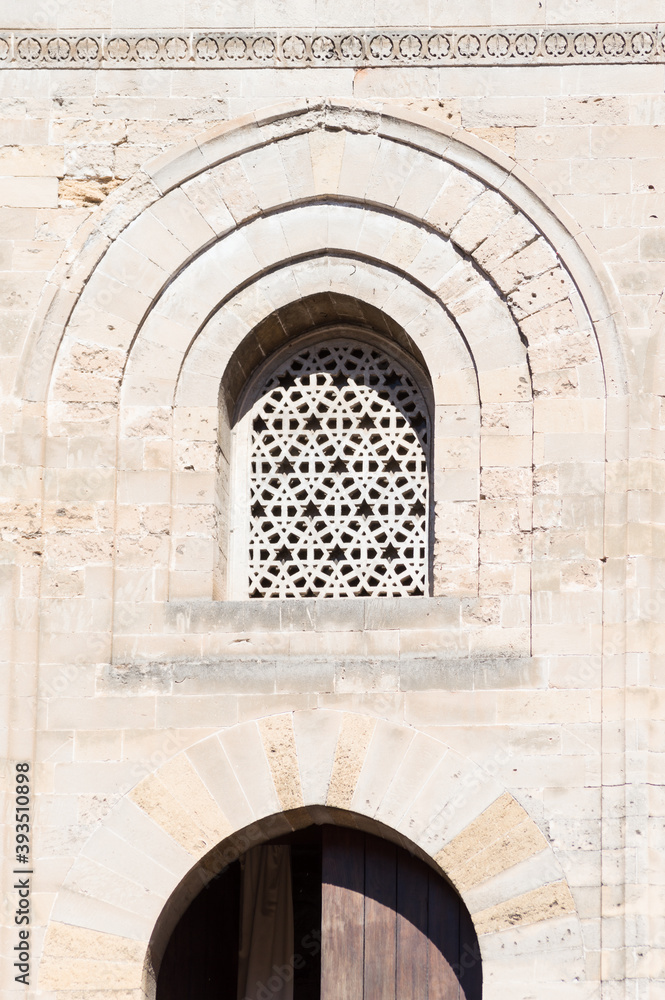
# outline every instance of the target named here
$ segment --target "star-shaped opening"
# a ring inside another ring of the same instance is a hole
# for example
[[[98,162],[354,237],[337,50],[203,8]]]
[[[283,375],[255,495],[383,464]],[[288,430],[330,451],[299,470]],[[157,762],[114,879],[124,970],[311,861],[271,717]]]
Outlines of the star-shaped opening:
[[[389,388],[394,388],[402,385],[402,377],[393,370],[392,370],[384,376],[384,381],[385,385]]]
[[[345,559],[345,553],[342,547],[337,543],[330,551],[329,555],[329,559],[334,562],[337,563],[344,559]]]
[[[426,511],[425,505],[419,500],[411,505],[409,513],[411,517],[421,517],[425,515]]]
[[[290,371],[288,371],[278,376],[277,380],[280,387],[284,389],[290,389],[297,383]]]
[[[391,561],[399,556],[399,552],[397,548],[390,542],[382,551],[382,558],[390,562]]]
[[[310,500],[306,507],[304,507],[303,512],[304,515],[311,519],[312,518],[320,515],[320,510],[319,506],[315,504],[313,500]]]
[[[363,430],[375,428],[375,420],[367,413],[363,415],[358,424],[359,428]]]
[[[285,545],[283,545],[276,553],[277,560],[281,563],[289,562],[293,560],[292,550]]]
[[[348,463],[343,460],[339,455],[335,460],[330,467],[330,471],[334,473],[343,473],[348,471]]]
[[[257,518],[264,517],[266,513],[264,506],[258,501],[252,504],[251,509],[251,514],[253,518]]]
[[[316,415],[312,414],[307,419],[304,425],[306,430],[315,431],[321,429],[321,421]]]
[[[399,461],[395,456],[391,456],[391,457],[388,461],[384,463],[384,471],[386,472],[393,473],[401,471],[401,465]]]
[[[283,474],[290,474],[294,472],[294,467],[288,458],[284,457],[277,467],[277,472]]]
[[[363,499],[362,503],[356,507],[356,515],[361,517],[366,518],[370,516],[374,513],[374,509],[367,499]]]
[[[265,421],[261,416],[257,416],[253,422],[253,429],[256,433],[260,433],[267,429],[267,425]]]

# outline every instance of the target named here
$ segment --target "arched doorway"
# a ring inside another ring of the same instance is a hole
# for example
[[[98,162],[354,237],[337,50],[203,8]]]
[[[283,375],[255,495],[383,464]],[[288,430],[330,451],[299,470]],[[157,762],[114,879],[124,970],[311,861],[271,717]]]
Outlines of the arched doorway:
[[[479,945],[469,913],[455,890],[432,867],[391,842],[358,830],[329,826],[312,826],[251,850],[220,872],[189,906],[174,929],[163,958],[157,983],[157,1000],[364,1000],[481,1000],[482,978]],[[263,920],[258,950],[263,952],[263,976],[247,978],[248,926],[256,928]],[[256,893],[257,872],[262,863],[272,866],[273,878],[266,894]],[[288,864],[289,900],[279,898],[279,864]],[[291,921],[287,933],[274,922]],[[264,922],[268,911],[274,924]]]

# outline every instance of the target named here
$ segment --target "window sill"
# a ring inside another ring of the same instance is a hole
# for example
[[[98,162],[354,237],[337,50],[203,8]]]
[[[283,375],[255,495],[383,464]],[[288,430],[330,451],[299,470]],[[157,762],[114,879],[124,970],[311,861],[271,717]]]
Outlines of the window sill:
[[[407,597],[403,598],[285,599],[257,599],[238,601],[175,600],[167,603],[165,609],[167,623],[184,625],[187,632],[211,631],[218,632],[344,632],[385,630],[459,628],[463,599],[448,597]]]

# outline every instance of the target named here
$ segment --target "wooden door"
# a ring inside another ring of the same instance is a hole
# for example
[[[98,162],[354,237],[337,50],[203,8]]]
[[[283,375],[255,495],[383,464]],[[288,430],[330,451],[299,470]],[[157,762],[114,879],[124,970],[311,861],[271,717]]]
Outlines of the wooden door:
[[[481,1000],[481,970],[478,943],[470,917],[456,892],[431,868],[407,852],[379,838],[343,828],[327,827],[323,828],[322,863],[321,1000]]]

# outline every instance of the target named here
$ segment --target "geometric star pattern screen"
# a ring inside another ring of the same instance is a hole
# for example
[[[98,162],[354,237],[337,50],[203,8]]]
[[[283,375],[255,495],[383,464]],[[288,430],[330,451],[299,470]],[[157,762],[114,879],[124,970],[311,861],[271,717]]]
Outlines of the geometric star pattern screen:
[[[431,430],[427,405],[413,376],[396,360],[368,342],[336,338],[300,348],[275,369],[262,386],[251,413],[249,568],[249,597],[256,598],[420,596],[428,593],[429,478],[428,461]]]

